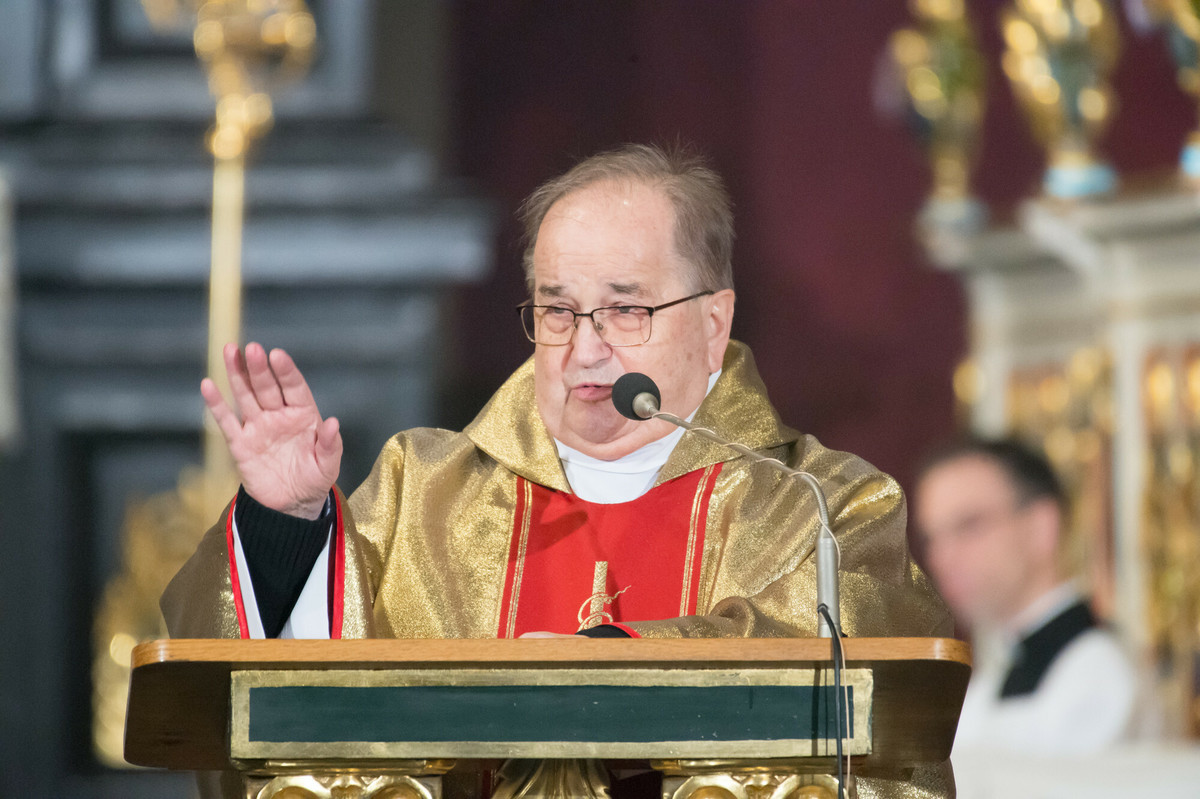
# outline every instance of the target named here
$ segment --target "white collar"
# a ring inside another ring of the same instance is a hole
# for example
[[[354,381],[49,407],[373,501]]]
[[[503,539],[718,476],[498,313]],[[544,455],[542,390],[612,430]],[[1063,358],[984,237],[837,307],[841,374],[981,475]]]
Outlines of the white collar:
[[[652,468],[656,471],[663,466],[679,440],[686,431],[682,428],[677,428],[669,434],[646,445],[623,457],[608,461],[595,458],[554,440],[561,460],[579,467],[607,473],[620,474],[640,473]]]
[[[1005,625],[983,626],[973,631],[973,642],[976,652],[977,671],[989,665],[1003,670],[1007,668],[1018,645],[1022,639],[1035,632],[1081,599],[1083,595],[1074,581],[1067,581],[1044,593],[1028,605]]]
[[[1040,596],[1023,609],[1007,627],[1016,636],[1022,638],[1035,632],[1071,606],[1080,601],[1082,595],[1074,581],[1066,581]]]
[[[976,656],[976,672],[998,674],[1006,672],[1022,639],[1036,632],[1084,596],[1074,581],[1067,581],[1056,586],[1026,605],[1013,619],[1002,625],[979,625],[972,632],[972,642]]]

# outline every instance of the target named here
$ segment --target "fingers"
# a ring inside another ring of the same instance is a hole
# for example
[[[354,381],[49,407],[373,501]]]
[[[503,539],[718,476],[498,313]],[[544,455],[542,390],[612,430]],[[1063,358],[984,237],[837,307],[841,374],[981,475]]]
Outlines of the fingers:
[[[265,349],[259,344],[251,341],[245,348],[245,362],[251,388],[258,405],[263,410],[275,410],[284,406],[284,399],[278,380],[272,371]]]
[[[211,379],[205,378],[201,384],[201,394],[227,442],[231,442],[241,431],[241,424],[236,415],[226,402],[219,390]]]
[[[340,461],[343,450],[343,443],[340,434],[340,423],[336,417],[331,417],[318,424],[316,433],[315,456],[318,466],[322,473],[329,478],[330,482],[335,482],[340,470]]]
[[[261,412],[278,410],[285,407],[310,408],[319,420],[315,401],[308,384],[290,356],[283,349],[275,349],[268,353],[259,343],[251,342],[246,345],[244,353],[233,343],[225,344],[223,356],[233,398],[244,419],[248,420]],[[214,387],[214,399],[223,402]],[[333,431],[336,436],[336,424]]]
[[[287,404],[315,404],[305,382],[289,356],[281,350],[275,350],[270,359],[265,349],[257,342],[251,342],[245,346],[244,354],[234,343],[226,344],[222,352],[233,397],[244,418],[249,418],[264,410],[276,410]],[[291,385],[290,392],[297,397],[297,403],[285,403],[283,388],[273,369],[275,363],[287,374]]]
[[[273,349],[269,355],[269,365],[274,375],[281,393],[283,404],[294,407],[316,404],[306,381],[288,353],[281,349]]]
[[[258,403],[251,388],[246,363],[236,343],[227,343],[222,350],[227,376],[234,401],[244,417],[255,414],[260,410]]]

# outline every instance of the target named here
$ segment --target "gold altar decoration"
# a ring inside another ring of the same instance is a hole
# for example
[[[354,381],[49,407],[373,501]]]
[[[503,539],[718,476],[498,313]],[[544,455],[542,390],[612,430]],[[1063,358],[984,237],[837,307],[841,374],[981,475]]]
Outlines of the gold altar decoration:
[[[952,388],[955,400],[954,405],[954,414],[957,428],[964,430],[969,429],[974,409],[988,388],[986,379],[976,360],[969,357],[959,362],[952,375]]]
[[[1097,616],[1111,618],[1115,596],[1111,475],[1112,469],[1112,389],[1111,366],[1107,353],[1098,348],[1084,348],[1074,353],[1066,362],[1027,367],[1014,372],[1009,382],[1009,429],[1013,434],[1044,452],[1063,484],[1072,511],[1060,550],[1065,572],[1086,580]]]
[[[583,759],[562,759],[526,760],[512,759],[505,762],[496,775],[496,784],[491,795],[492,799],[610,799],[610,781],[604,765],[599,760]]]
[[[1185,708],[1183,733],[1192,738],[1200,734],[1200,693],[1195,671],[1200,662],[1200,552],[1200,488],[1196,479],[1200,458],[1200,343],[1159,349],[1149,355],[1144,369],[1143,395],[1147,432],[1147,470],[1143,508],[1142,539],[1147,572],[1147,625],[1163,680],[1165,706]]]
[[[199,519],[204,518],[204,477],[197,468],[181,474],[178,491],[158,494],[128,505],[123,525],[122,548],[122,569],[106,585],[93,626],[93,745],[98,758],[110,767],[127,767],[123,757],[126,708],[130,675],[130,656],[134,646],[145,640],[163,637],[166,633],[157,602],[170,576],[179,569],[195,549]]]
[[[1149,17],[1165,27],[1170,52],[1176,63],[1178,84],[1183,90],[1200,100],[1200,5],[1192,0],[1141,0]],[[1185,176],[1195,182],[1200,182],[1200,127],[1196,127],[1189,136],[1181,155],[1181,170]]]
[[[747,762],[742,764],[722,763],[715,767],[692,761],[661,762],[652,764],[664,773],[662,799],[836,799],[838,794],[836,777],[826,774],[809,774]],[[854,779],[847,777],[845,795],[856,796]]]
[[[215,120],[205,139],[214,161],[207,373],[229,397],[221,350],[226,342],[240,341],[242,292],[241,261],[244,214],[245,157],[252,142],[270,130],[274,116],[269,92],[304,75],[316,44],[315,23],[303,0],[142,0],[149,19],[160,29],[178,28],[194,18],[193,43],[215,101]],[[130,675],[129,654],[139,641],[167,636],[157,602],[169,579],[193,551],[200,536],[237,489],[237,473],[216,422],[206,412],[204,422],[203,468],[184,470],[176,491],[130,504],[122,536],[123,550],[122,570],[108,582],[93,626],[93,747],[100,762],[124,768],[123,747],[124,721]]]
[[[192,0],[197,12],[193,38],[196,54],[205,66],[210,90],[216,102],[215,122],[207,134],[207,144],[215,159],[213,191],[212,236],[207,373],[228,397],[221,347],[241,338],[241,258],[244,205],[245,159],[250,144],[269,130],[274,120],[269,90],[305,74],[315,46],[315,23],[303,0]],[[212,416],[205,414],[204,458],[206,479],[206,505],[214,516],[226,502],[237,479],[222,435]]]
[[[1120,54],[1120,38],[1114,11],[1102,0],[1015,0],[1000,15],[1006,49],[1001,63],[1037,139],[1047,150],[1048,166],[1042,187],[1048,196],[1069,200],[1105,194],[1116,186],[1115,172],[1096,155],[1096,143],[1113,115],[1115,99],[1108,81]]]
[[[970,199],[969,175],[978,148],[986,95],[986,70],[975,33],[967,17],[963,0],[910,0],[909,7],[918,22],[917,26],[896,31],[890,40],[890,56],[901,71],[905,93],[911,111],[914,115],[918,135],[927,150],[934,179],[930,204],[962,202]]]
[[[441,789],[440,780],[400,774],[356,773],[349,771],[342,773],[316,775],[312,774],[291,774],[275,777],[269,780],[249,780],[243,799],[441,799]]]

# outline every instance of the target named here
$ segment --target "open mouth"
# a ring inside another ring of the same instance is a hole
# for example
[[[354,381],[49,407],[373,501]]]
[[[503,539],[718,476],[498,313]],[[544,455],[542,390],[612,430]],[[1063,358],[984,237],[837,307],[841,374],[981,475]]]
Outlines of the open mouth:
[[[583,383],[572,388],[571,393],[580,399],[585,400],[601,400],[608,399],[611,395],[612,385],[599,383]]]

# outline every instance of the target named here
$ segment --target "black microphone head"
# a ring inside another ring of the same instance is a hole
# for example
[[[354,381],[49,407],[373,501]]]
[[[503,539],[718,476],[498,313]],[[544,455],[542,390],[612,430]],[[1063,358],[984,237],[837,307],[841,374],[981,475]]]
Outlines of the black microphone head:
[[[661,401],[659,389],[652,379],[641,373],[628,373],[620,377],[613,385],[611,397],[616,410],[624,416],[633,420],[641,421],[647,418],[640,415],[634,410],[634,401],[640,394],[649,394],[653,396],[656,409]]]

